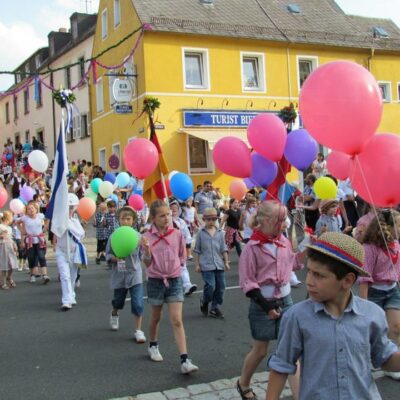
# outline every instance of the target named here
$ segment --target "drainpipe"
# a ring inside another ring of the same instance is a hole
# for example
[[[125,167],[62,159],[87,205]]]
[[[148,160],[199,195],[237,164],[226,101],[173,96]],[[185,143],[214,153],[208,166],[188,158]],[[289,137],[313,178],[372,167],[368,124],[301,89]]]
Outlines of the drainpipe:
[[[56,134],[56,126],[55,107],[55,101],[53,95],[52,98],[52,110],[53,128],[53,153],[55,157],[56,149],[56,141],[57,143]],[[50,84],[53,88],[54,86],[53,71],[50,74]]]
[[[367,59],[368,71],[371,72],[372,68],[372,59],[374,55],[375,51],[375,49],[373,48],[370,49],[370,54]]]
[[[289,98],[289,102],[291,102],[292,92],[291,77],[290,60],[290,51],[289,47],[286,48],[287,62],[287,76],[288,82]]]

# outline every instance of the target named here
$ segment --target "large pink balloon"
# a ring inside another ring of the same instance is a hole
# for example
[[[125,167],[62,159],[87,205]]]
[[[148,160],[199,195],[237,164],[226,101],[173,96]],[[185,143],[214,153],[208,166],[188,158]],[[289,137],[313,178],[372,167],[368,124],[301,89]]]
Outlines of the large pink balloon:
[[[2,187],[0,187],[0,208],[4,206],[6,203],[8,198],[8,194],[6,189]]]
[[[394,206],[400,203],[400,164],[399,160],[400,148],[400,137],[394,134],[386,133],[373,136],[364,149],[354,160],[354,169],[352,172],[352,179],[353,187],[362,198],[368,202],[376,206],[383,207]]]
[[[376,131],[381,119],[383,103],[380,89],[373,75],[362,66],[348,61],[335,61],[323,65],[315,70],[306,80],[302,87],[300,95],[300,113],[305,127],[314,138],[321,144],[336,150],[352,155],[360,153],[371,137]]]
[[[330,174],[335,177],[341,180],[344,180],[348,178],[350,174],[351,158],[348,154],[336,151],[332,151],[327,158],[327,168]]]
[[[264,157],[272,161],[278,161],[282,158],[287,138],[287,132],[285,126],[280,118],[273,114],[269,113],[264,113],[256,116],[250,123],[248,127],[247,134],[248,139],[253,149]]]
[[[223,172],[228,175],[236,177],[245,178],[250,176],[252,172],[252,164],[250,151],[245,143],[241,140],[235,137],[228,136],[221,139],[216,143],[212,154],[215,165]]]
[[[156,147],[150,140],[143,138],[139,138],[131,141],[125,148],[123,157],[126,168],[130,172],[139,179],[143,179],[147,177],[153,173],[158,164],[159,159],[159,155],[158,151]]]
[[[131,206],[134,210],[139,211],[141,211],[144,207],[144,201],[143,197],[138,194],[133,194],[129,197],[128,202],[129,206]]]

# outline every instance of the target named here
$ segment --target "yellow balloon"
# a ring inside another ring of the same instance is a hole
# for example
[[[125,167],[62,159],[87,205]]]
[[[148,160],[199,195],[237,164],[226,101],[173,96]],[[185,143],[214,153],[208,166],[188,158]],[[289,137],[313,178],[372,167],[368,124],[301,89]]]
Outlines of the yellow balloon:
[[[331,178],[327,177],[322,177],[318,179],[315,181],[313,188],[316,195],[319,199],[336,199],[337,193],[337,186],[333,180]]]

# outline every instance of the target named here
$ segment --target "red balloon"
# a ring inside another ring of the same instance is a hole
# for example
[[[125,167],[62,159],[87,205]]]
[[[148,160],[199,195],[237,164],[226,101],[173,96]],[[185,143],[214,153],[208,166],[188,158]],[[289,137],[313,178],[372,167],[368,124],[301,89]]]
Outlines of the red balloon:
[[[373,75],[363,67],[355,63],[344,61],[336,61],[322,65],[309,75],[302,87],[300,95],[300,113],[305,127],[314,138],[321,144],[336,150],[352,155],[360,153],[369,140],[375,133],[381,120],[383,105],[381,91]]]
[[[135,210],[137,211],[141,211],[144,207],[144,201],[143,197],[138,194],[132,194],[129,198],[128,200],[128,204]]]
[[[4,187],[0,187],[0,208],[1,208],[7,203],[8,195],[7,191]]]
[[[350,174],[351,161],[351,157],[347,154],[336,151],[332,151],[327,158],[327,168],[330,174],[335,177],[341,180],[344,180],[348,178]]]
[[[130,172],[135,176],[140,179],[144,179],[153,173],[156,168],[158,164],[159,159],[159,155],[158,151],[156,147],[150,140],[143,138],[139,138],[131,141],[125,148],[123,157],[126,168]]]
[[[167,192],[167,194],[165,194],[164,188],[160,179],[157,183],[153,185],[153,189],[157,197],[158,198],[163,200],[164,199],[167,197],[170,197],[172,194],[172,192],[170,188],[170,184],[169,180],[165,180],[165,185]]]
[[[252,171],[252,164],[250,151],[245,143],[236,137],[228,136],[223,138],[222,138],[216,143],[212,154],[215,165],[224,173],[231,176],[245,178],[250,176]]]
[[[285,126],[281,119],[275,115],[270,113],[263,113],[256,116],[250,123],[248,127],[247,134],[249,142],[254,150],[261,155],[271,161],[279,161],[282,157],[285,148],[287,137],[287,131]]]
[[[390,207],[395,206],[400,203],[400,164],[399,160],[400,148],[400,137],[394,134],[386,133],[373,136],[364,149],[354,160],[354,169],[352,173],[352,179],[353,187],[362,198],[373,205],[380,207]]]

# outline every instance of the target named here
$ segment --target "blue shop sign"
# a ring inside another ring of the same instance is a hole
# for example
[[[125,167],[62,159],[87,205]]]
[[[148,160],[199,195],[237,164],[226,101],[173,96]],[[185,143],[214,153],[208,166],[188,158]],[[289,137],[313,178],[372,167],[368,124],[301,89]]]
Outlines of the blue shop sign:
[[[253,112],[239,111],[207,111],[192,110],[188,111],[183,111],[183,126],[186,127],[228,127],[247,128],[252,119],[256,117],[259,114],[266,111],[257,111]]]

